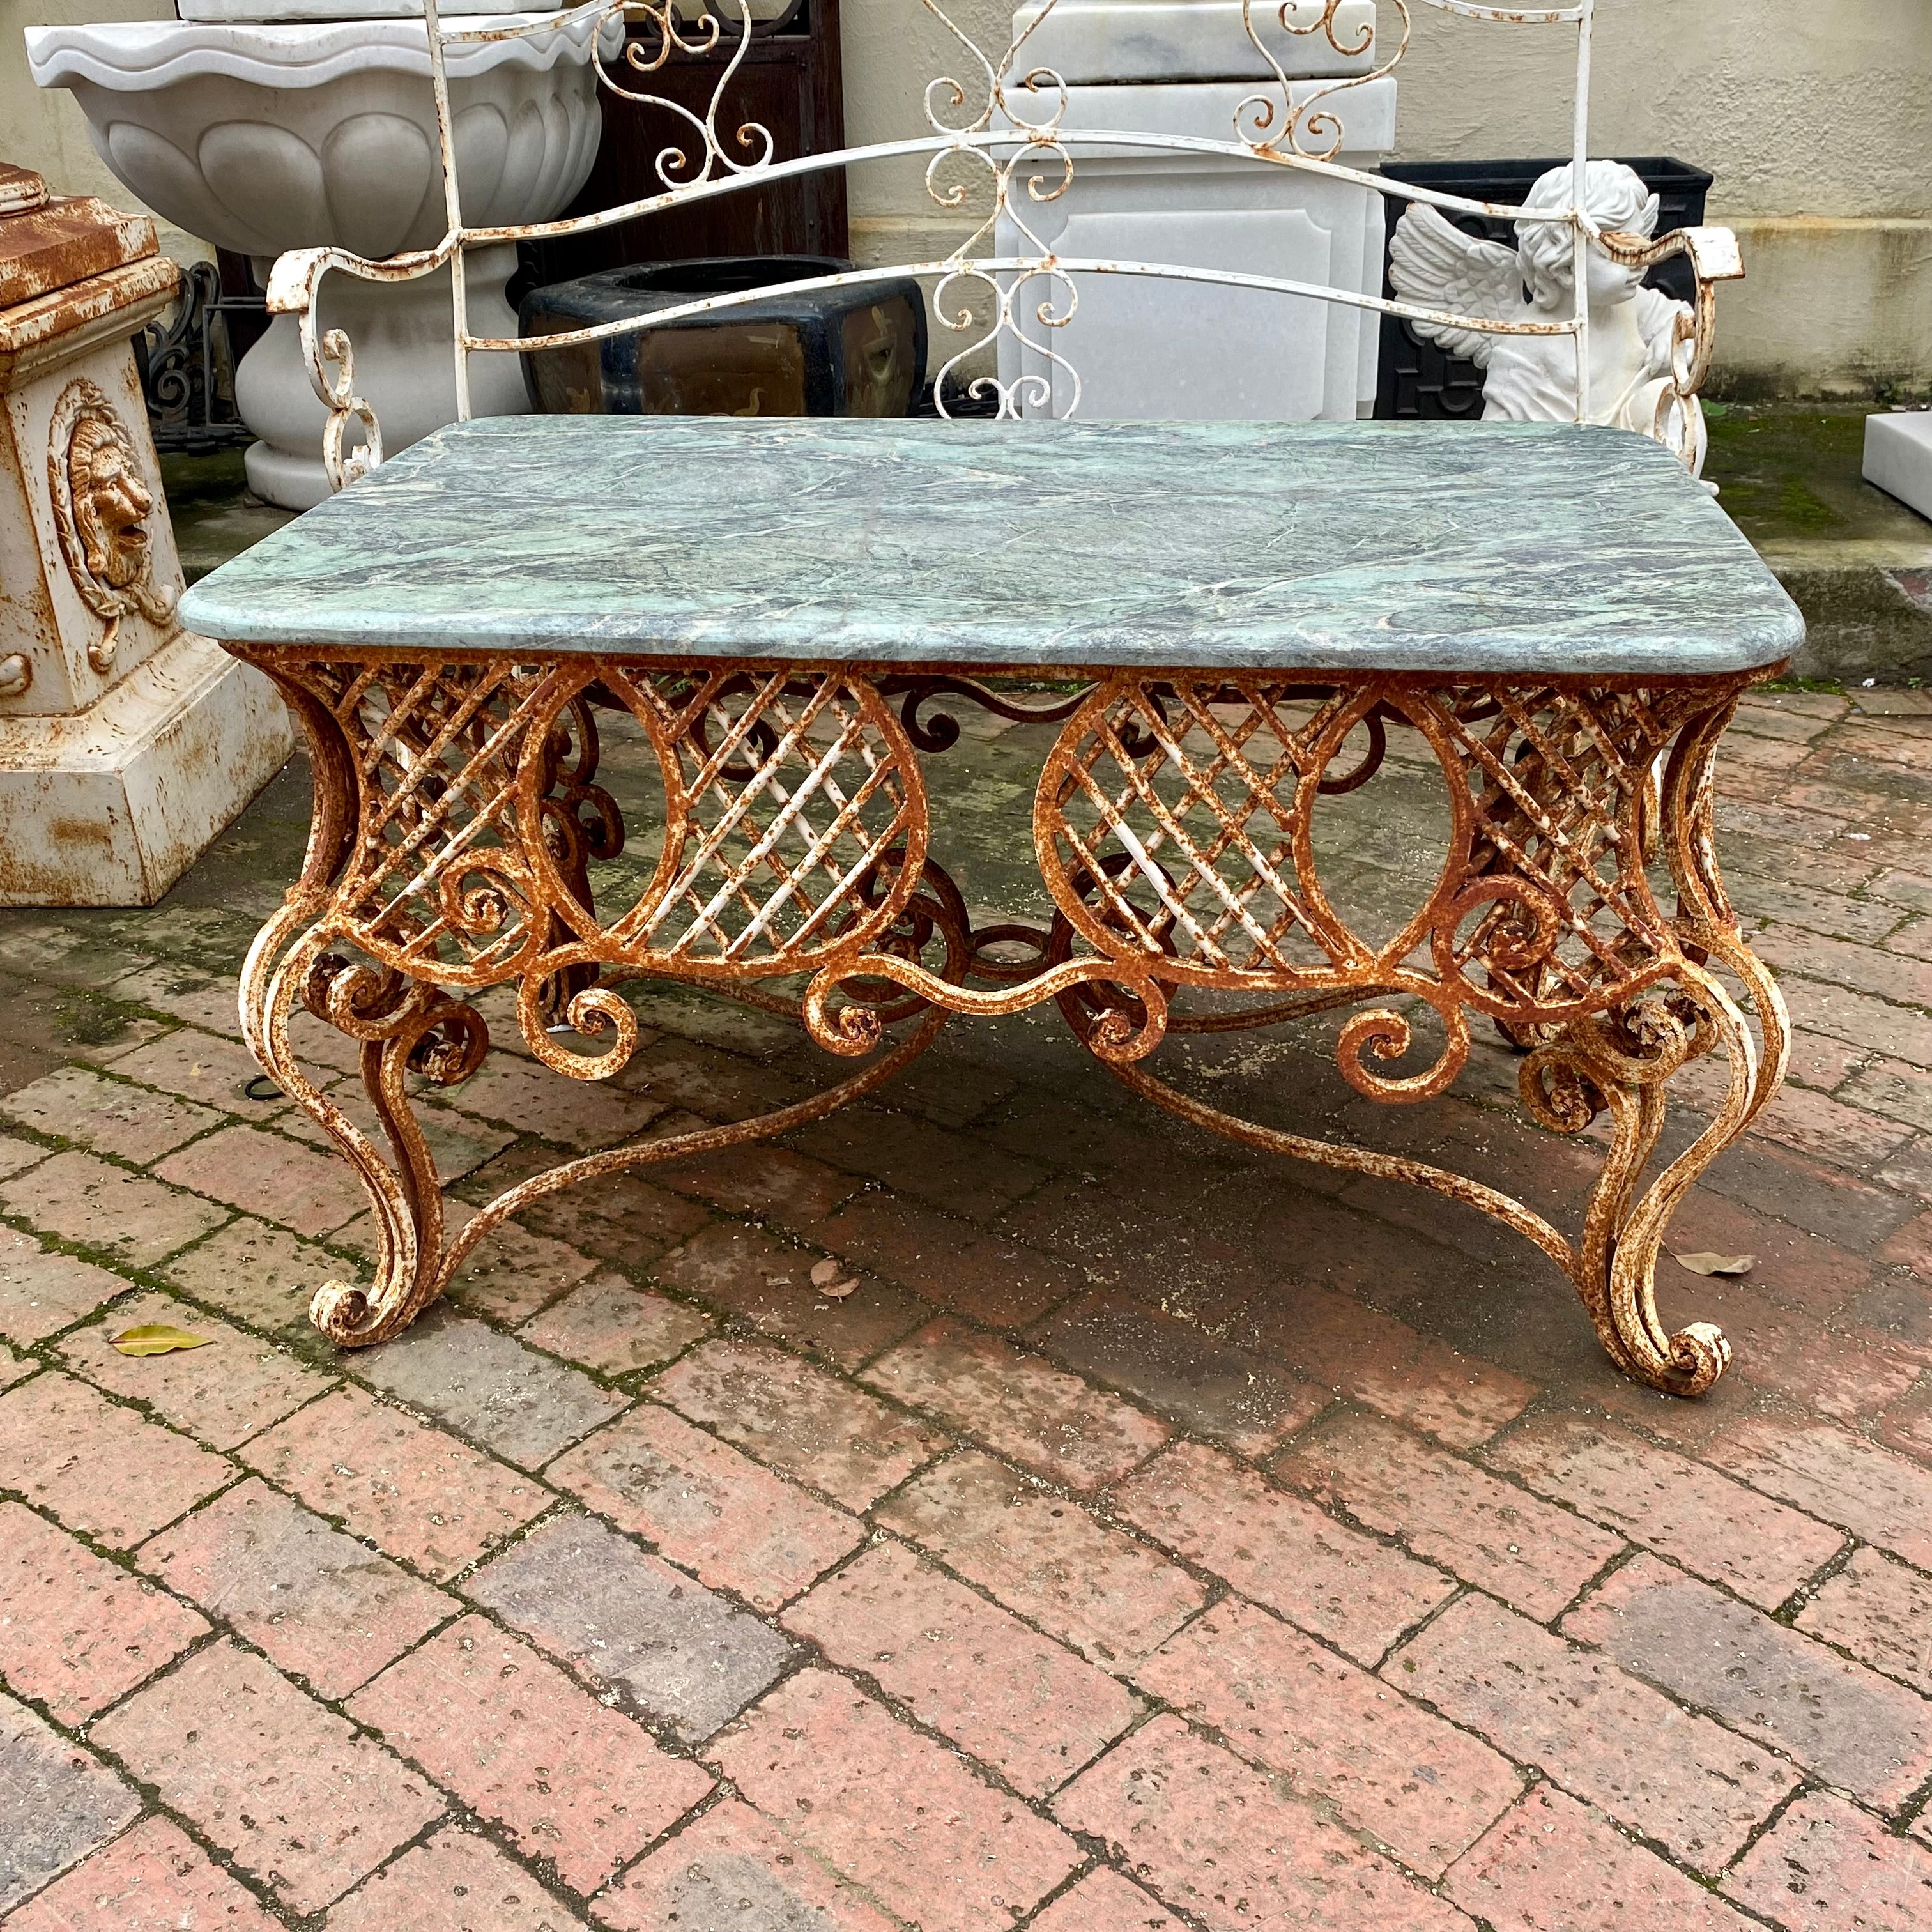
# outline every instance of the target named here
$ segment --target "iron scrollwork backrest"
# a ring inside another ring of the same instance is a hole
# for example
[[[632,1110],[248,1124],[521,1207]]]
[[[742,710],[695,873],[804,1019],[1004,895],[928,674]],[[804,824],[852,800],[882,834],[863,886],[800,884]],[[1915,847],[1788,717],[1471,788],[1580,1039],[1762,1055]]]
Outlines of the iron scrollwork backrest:
[[[1348,0],[1240,0],[1241,61],[1259,75],[1220,140],[1070,124],[1070,84],[1036,56],[1042,30],[1062,0],[1022,7],[1007,44],[989,52],[938,0],[899,0],[910,15],[926,16],[957,56],[923,90],[926,134],[818,154],[780,156],[770,130],[732,106],[752,42],[792,18],[800,0],[760,22],[747,0],[597,0],[513,26],[445,27],[434,0],[422,0],[445,179],[448,230],[434,248],[373,262],[332,247],[292,251],[277,261],[267,294],[271,311],[296,314],[311,384],[328,412],[325,462],[336,488],[380,464],[381,439],[374,410],[356,388],[350,344],[317,322],[317,292],[328,273],[388,283],[432,274],[474,248],[580,235],[745,189],[845,166],[901,162],[922,166],[930,202],[963,231],[944,254],[705,297],[634,317],[518,338],[478,335],[469,328],[462,275],[452,279],[458,416],[469,416],[468,358],[478,352],[562,350],[784,295],[870,286],[912,275],[927,285],[937,325],[955,339],[936,374],[934,400],[944,416],[952,381],[1004,418],[1078,410],[1080,380],[1068,347],[1083,279],[1095,274],[1174,278],[1352,306],[1489,340],[1570,338],[1579,420],[1590,420],[1587,253],[1594,248],[1633,269],[1681,254],[1690,260],[1697,290],[1689,313],[1676,314],[1658,380],[1645,391],[1646,428],[1695,465],[1702,453],[1695,394],[1710,362],[1715,283],[1742,274],[1734,239],[1720,229],[1680,230],[1659,238],[1605,228],[1587,207],[1588,65],[1597,0],[1526,9],[1465,0],[1378,0],[1387,19]],[[1058,252],[1042,236],[1034,212],[1066,194],[1081,152],[1100,150],[1289,170],[1347,183],[1386,200],[1516,224],[1520,235],[1562,230],[1574,301],[1558,308],[1484,314],[1352,288],[1167,262],[1083,258]],[[1570,192],[1566,206],[1507,206],[1402,184],[1342,164],[1341,106],[1348,96],[1394,73],[1408,52],[1417,11],[1424,8],[1474,21],[1574,29],[1578,57]],[[538,223],[471,226],[464,220],[445,59],[452,46],[589,30],[597,85],[664,116],[670,134],[655,158],[656,192],[593,214]],[[674,60],[728,50],[702,113],[654,90],[651,80]],[[1294,44],[1319,40],[1334,77],[1295,80],[1282,56]],[[983,364],[1004,339],[1029,352],[1016,376],[988,373]]]

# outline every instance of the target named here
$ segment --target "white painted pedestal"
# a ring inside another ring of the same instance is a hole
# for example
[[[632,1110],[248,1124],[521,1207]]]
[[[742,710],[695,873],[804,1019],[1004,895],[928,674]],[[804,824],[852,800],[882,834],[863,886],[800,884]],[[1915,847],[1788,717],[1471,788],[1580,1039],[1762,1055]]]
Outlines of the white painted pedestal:
[[[152,226],[82,200],[31,208],[38,178],[2,169],[22,212],[1,222],[0,389],[0,905],[139,905],[156,901],[286,760],[292,741],[286,711],[267,680],[174,619],[182,580],[128,338],[172,300],[180,272],[156,251]],[[103,262],[98,272],[70,278],[62,268]]]
[[[1016,306],[1024,333],[1065,356],[1079,378],[1078,415],[1084,418],[1346,420],[1373,413],[1380,318],[1346,304],[1143,276],[1079,275],[1078,310],[1065,329],[1042,329],[1030,314],[1041,295]],[[1241,272],[1380,293],[1384,233],[1382,196],[1316,174],[1248,162],[1102,147],[1076,151],[1072,184],[1056,200],[1023,205],[1026,221],[1045,246],[1064,256],[1138,260]],[[1028,44],[1025,56],[1069,81],[1064,127],[1234,140],[1237,110],[1279,83],[1245,38],[1238,0],[1064,0]],[[1349,89],[1323,104],[1344,128],[1339,163],[1376,169],[1394,143],[1396,82],[1386,77]],[[1371,68],[1374,51],[1345,54],[1319,34],[1305,39],[1272,32],[1268,42],[1288,72],[1298,109],[1334,77]],[[1000,344],[1001,382],[1033,374],[1051,384],[1051,405],[1024,398],[1027,414],[1064,416],[1072,398],[1072,378],[1047,357],[1004,335]],[[1375,24],[1373,0],[1344,0],[1334,29],[1342,49],[1354,48]],[[1034,252],[1010,220],[997,236],[1001,254]],[[1310,20],[1320,17],[1318,0],[1306,0]]]

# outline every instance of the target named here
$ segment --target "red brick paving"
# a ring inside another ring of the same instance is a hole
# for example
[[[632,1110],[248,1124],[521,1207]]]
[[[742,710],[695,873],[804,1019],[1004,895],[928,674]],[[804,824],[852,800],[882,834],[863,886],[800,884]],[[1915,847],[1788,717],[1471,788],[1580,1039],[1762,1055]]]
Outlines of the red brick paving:
[[[1822,1638],[1874,1667],[1932,1696],[1932,1578],[1874,1549],[1856,1550],[1844,1567],[1815,1592],[1794,1620],[1796,1628]]]
[[[512,1858],[478,1834],[446,1826],[423,1844],[411,1848],[338,1904],[328,1916],[329,1932],[577,1932],[585,1921],[560,1903]]]
[[[106,1301],[128,1292],[128,1284],[123,1278],[72,1256],[49,1248],[22,1232],[0,1228],[0,1334],[23,1345],[51,1335]]]
[[[457,1275],[451,1294],[459,1305],[502,1323],[513,1324],[532,1318],[597,1268],[593,1257],[508,1221],[500,1223],[474,1250]],[[448,1220],[452,1228],[462,1226],[472,1211],[460,1202],[452,1204]]]
[[[1238,1590],[1333,1643],[1357,1660],[1373,1665],[1403,1632],[1454,1594],[1451,1578],[1360,1532],[1341,1524],[1307,1499],[1284,1490],[1219,1452],[1184,1442],[1172,1449],[1123,1490],[1118,1501],[1124,1518],[1179,1555],[1226,1578]]]
[[[1041,1796],[1066,1781],[1134,1721],[1145,1706],[1116,1680],[896,1544],[874,1546],[794,1604],[782,1619],[788,1630],[817,1642],[830,1661],[871,1677],[922,1722],[946,1735],[1030,1796]]]
[[[286,1352],[168,1295],[148,1294],[118,1304],[107,1319],[78,1330],[59,1344],[58,1352],[68,1366],[97,1385],[125,1399],[147,1403],[158,1418],[219,1450],[232,1448],[329,1390],[335,1378],[301,1366]],[[110,1338],[136,1325],[168,1325],[200,1336],[205,1346],[157,1357],[128,1357],[112,1348]]]
[[[1796,1803],[1738,1864],[1726,1882],[1726,1892],[1742,1904],[1798,1932],[1910,1932],[1932,1922],[1932,1852],[1894,1838],[1858,1808],[1831,1793],[1816,1791]]]
[[[1670,1928],[1672,1932],[1747,1932],[1748,1921],[1668,1864],[1622,1835],[1588,1808],[1558,1790],[1538,1789],[1450,1874],[1449,1894],[1501,1932],[1638,1932],[1638,1928]]]
[[[358,1691],[347,1707],[351,1714],[484,1816],[504,1826],[527,1855],[546,1861],[578,1892],[591,1892],[706,1795],[712,1781],[694,1764],[668,1756],[634,1721],[606,1708],[529,1646],[476,1616],[454,1623]]]
[[[986,1236],[974,1227],[922,1205],[884,1194],[860,1196],[812,1232],[813,1238],[850,1263],[868,1268],[942,1307],[959,1310],[995,1325],[1019,1324],[1034,1319],[1085,1285],[1076,1272],[1014,1240]]]
[[[1932,1924],[1932,818],[1894,808],[1932,742],[1932,699],[1890,700],[1882,726],[1822,694],[1754,700],[1720,844],[1801,1028],[1785,1098],[1684,1204],[1672,1245],[1757,1256],[1742,1280],[1706,1280],[1664,1262],[1667,1318],[1715,1316],[1737,1361],[1706,1400],[1685,1405],[1638,1388],[1604,1364],[1580,1312],[1541,1260],[1446,1205],[1210,1144],[1126,1096],[1041,1025],[955,1028],[914,1077],[859,1114],[802,1136],[564,1196],[499,1231],[463,1272],[464,1322],[359,1356],[320,1345],[305,1327],[320,1280],[354,1274],[368,1224],[342,1170],[283,1103],[244,1097],[254,1068],[225,1035],[233,955],[277,878],[244,880],[239,911],[115,915],[110,1040],[34,1063],[0,1108],[0,1919],[7,1931],[258,1928],[313,1912],[330,1932],[669,1932],[769,1923],[820,1932],[1919,1932]],[[544,1158],[525,1136],[588,1146],[639,1126],[736,1117],[819,1084],[819,1058],[762,1015],[651,1040],[610,1088],[562,1082],[501,1053],[434,1123],[470,1202]],[[1226,1058],[1226,1092],[1330,1108],[1331,1129],[1486,1169],[1568,1227],[1601,1138],[1560,1144],[1522,1123],[1502,1051],[1473,1053],[1462,1099],[1388,1114],[1352,1097],[1318,1028],[1268,1060]],[[8,970],[66,998],[100,956],[99,916],[0,914]],[[104,1337],[145,1318],[214,1336],[190,1354],[129,1359]],[[299,1023],[332,1082],[355,1054],[316,1022]],[[829,1251],[859,1284],[829,1300],[809,1279]],[[651,1027],[682,1027],[688,1002],[645,1003]]]
[[[208,1631],[206,1621],[186,1606],[93,1553],[73,1538],[16,1503],[0,1503],[0,1675],[16,1694],[33,1698],[63,1723],[77,1726],[150,1676]]]
[[[242,1885],[218,1865],[172,1822],[150,1816],[56,1882],[6,1920],[8,1932],[275,1932],[279,1924]]]
[[[302,1336],[308,1330],[308,1311],[316,1285],[345,1272],[342,1262],[327,1249],[249,1216],[238,1216],[212,1234],[166,1260],[155,1270],[172,1288],[263,1333],[285,1338]]]
[[[621,1276],[605,1274],[581,1282],[521,1325],[520,1337],[532,1346],[608,1375],[620,1375],[665,1364],[709,1333],[712,1324],[703,1313],[659,1294],[634,1288]]]
[[[1553,1618],[1625,1546],[1619,1538],[1374,1418],[1344,1417],[1316,1430],[1273,1466],[1276,1475],[1328,1504],[1338,1504],[1368,1528],[1400,1538],[1410,1550],[1538,1617]]]
[[[662,1283],[701,1299],[722,1315],[737,1317],[762,1336],[851,1370],[918,1325],[929,1312],[925,1305],[897,1286],[856,1270],[854,1292],[841,1299],[828,1300],[810,1282],[810,1269],[823,1257],[777,1241],[762,1228],[742,1222],[716,1222],[657,1262],[652,1272]]]
[[[16,1385],[0,1397],[0,1471],[5,1471],[8,1486],[70,1528],[83,1531],[111,1548],[128,1549],[235,1478],[235,1466],[64,1374],[50,1371]]]
[[[299,1234],[318,1238],[357,1217],[367,1204],[345,1164],[332,1156],[254,1128],[238,1126],[194,1142],[159,1164],[154,1172],[163,1180],[248,1212],[271,1216]]]
[[[1457,1447],[1468,1448],[1484,1441],[1521,1412],[1536,1392],[1534,1384],[1503,1369],[1469,1358],[1352,1298],[1322,1288],[1298,1286],[1293,1298],[1257,1310],[1254,1340],[1307,1377]]]
[[[690,1568],[705,1582],[734,1590],[761,1610],[773,1610],[802,1590],[863,1540],[866,1532],[858,1520],[824,1504],[668,1410],[646,1403],[604,1427],[550,1466],[550,1478],[622,1528],[648,1538],[668,1557]]]
[[[628,1871],[591,1903],[595,1920],[616,1932],[665,1932],[735,1926],[838,1929],[838,1932],[896,1932],[896,1924],[830,1868],[749,1805],[728,1798],[709,1810]]]
[[[969,1451],[916,1480],[878,1508],[877,1518],[942,1556],[952,1568],[1029,1620],[1095,1660],[1120,1670],[1151,1652],[1204,1606],[1208,1587],[1150,1548],[979,1453]]]
[[[298,1676],[326,1700],[344,1697],[460,1609],[458,1602],[356,1538],[338,1530],[260,1480],[250,1478],[140,1547],[134,1558],[141,1568],[257,1646],[281,1669]]]
[[[1666,1846],[1686,1865],[1705,1874],[1718,1871],[1742,1846],[1754,1827],[1797,1786],[1793,1768],[1706,1718],[1681,1708],[1637,1677],[1477,1594],[1460,1600],[1390,1659],[1382,1672],[1388,1682],[1496,1743],[1520,1762],[1536,1766],[1634,1829]]]
[[[1859,1436],[1829,1426],[1769,1419],[1731,1430],[1713,1443],[1708,1458],[1730,1474],[1923,1568],[1932,1568],[1932,1468],[1873,1444]]]
[[[950,1444],[943,1432],[925,1427],[820,1370],[772,1346],[727,1340],[700,1347],[650,1382],[648,1392],[688,1418],[852,1510],[862,1511]]]
[[[56,1730],[27,1705],[0,1693],[0,1911],[25,1898],[106,1842],[140,1814],[142,1801],[132,1787],[86,1745]]]
[[[760,1694],[796,1658],[793,1645],[768,1624],[621,1535],[601,1518],[557,1513],[464,1580],[464,1593],[578,1674],[604,1703],[626,1709],[690,1743],[707,1738]]]
[[[1884,1810],[1895,1810],[1932,1774],[1932,1706],[1907,1690],[1840,1658],[1826,1646],[1758,1615],[1712,1588],[1646,1556],[1625,1566],[1562,1623],[1565,1634],[1597,1645],[1622,1666],[1713,1712],[1748,1736],[1760,1738],[1810,1769]]]
[[[68,1139],[138,1165],[154,1161],[205,1131],[224,1125],[222,1114],[128,1082],[106,1079],[90,1070],[70,1066],[12,1093],[3,1103],[8,1117],[42,1134]]]
[[[1508,1758],[1402,1694],[1412,1682],[1399,1673],[1387,1684],[1258,1607],[1230,1597],[1207,1611],[1134,1672],[1134,1682],[1191,1720],[1217,1731],[1230,1748],[1264,1769],[1283,1773],[1303,1794],[1330,1801],[1346,1822],[1372,1834],[1412,1868],[1435,1879],[1520,1795],[1523,1779]]]
[[[1065,1367],[1125,1394],[1192,1431],[1222,1442],[1240,1455],[1258,1460],[1318,1415],[1331,1399],[1326,1390],[1282,1370],[1258,1352],[1215,1342],[1184,1319],[1161,1314],[1124,1294],[1096,1294],[1054,1314],[1030,1331],[1031,1338]]]
[[[1492,1444],[1485,1460],[1519,1475],[1533,1489],[1677,1562],[1700,1576],[1723,1584],[1762,1610],[1774,1610],[1844,1547],[1843,1535],[1720,1475],[1688,1457],[1664,1450],[1623,1429],[1594,1427],[1573,1418],[1549,1414]]]
[[[341,1518],[350,1530],[442,1579],[466,1568],[497,1540],[539,1514],[551,1498],[542,1485],[490,1460],[454,1437],[381,1404],[358,1390],[343,1388],[244,1444],[242,1457],[256,1472],[295,1493],[320,1514]]]
[[[202,1651],[95,1724],[92,1738],[160,1792],[161,1800],[298,1913],[319,1910],[380,1864],[446,1808],[446,1798],[381,1747],[297,1689],[266,1661],[224,1642]]]
[[[39,1232],[80,1246],[123,1266],[151,1267],[228,1220],[223,1208],[90,1154],[75,1150],[58,1154],[28,1171],[0,1183],[0,1207]]]
[[[1185,1932],[1182,1922],[1161,1908],[1148,1893],[1105,1866],[1097,1868],[1054,1900],[1033,1921],[1036,1932]]]
[[[914,1335],[872,1365],[866,1378],[872,1385],[908,1404],[923,1408],[1037,1474],[1076,1489],[1090,1491],[1125,1475],[1168,1440],[1168,1430],[1128,1403],[995,1337],[944,1318]]]
[[[923,1932],[979,1932],[1022,1915],[1082,1862],[1072,1839],[968,1770],[958,1758],[902,1722],[847,1678],[813,1669],[788,1680],[716,1742],[713,1756],[751,1804]]]
[[[1162,1717],[1135,1732],[1054,1801],[1054,1814],[1072,1828],[1102,1838],[1154,1891],[1220,1932],[1243,1932],[1256,1924],[1358,1924],[1382,1932],[1472,1932],[1466,1918],[1328,1819],[1315,1804],[1282,1796],[1270,1780],[1172,1717]]]
[[[740,1147],[670,1163],[656,1172],[663,1186],[712,1204],[729,1213],[754,1214],[785,1227],[808,1231],[862,1185],[859,1179],[782,1147],[764,1148]],[[703,1123],[688,1120],[684,1125],[695,1127]]]

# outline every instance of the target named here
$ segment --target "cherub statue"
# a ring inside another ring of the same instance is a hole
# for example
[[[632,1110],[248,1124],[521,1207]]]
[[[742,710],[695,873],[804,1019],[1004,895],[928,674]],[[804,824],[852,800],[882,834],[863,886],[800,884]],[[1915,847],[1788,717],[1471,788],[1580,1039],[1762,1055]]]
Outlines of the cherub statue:
[[[1413,203],[1401,218],[1391,244],[1391,282],[1402,298],[1433,308],[1486,319],[1540,321],[1566,318],[1574,308],[1574,231],[1566,223],[1519,221],[1516,250],[1468,236],[1430,205]],[[1588,420],[1657,436],[1682,453],[1694,473],[1701,471],[1707,440],[1696,398],[1679,398],[1671,374],[1680,318],[1690,317],[1689,306],[1642,285],[1643,270],[1624,266],[1594,245],[1587,255],[1590,383]],[[1486,370],[1485,420],[1574,421],[1576,416],[1576,352],[1574,337],[1496,334],[1414,322],[1417,332]],[[1582,206],[1603,230],[1652,238],[1660,205],[1634,172],[1620,163],[1598,160],[1586,165]],[[1562,209],[1573,206],[1572,170],[1568,164],[1543,174],[1525,200],[1526,208]]]

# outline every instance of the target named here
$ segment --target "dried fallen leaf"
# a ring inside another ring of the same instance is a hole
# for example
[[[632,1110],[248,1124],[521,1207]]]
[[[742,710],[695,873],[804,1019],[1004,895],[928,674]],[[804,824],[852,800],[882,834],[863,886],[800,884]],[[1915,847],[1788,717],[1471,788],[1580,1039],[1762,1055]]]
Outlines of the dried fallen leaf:
[[[1730,1256],[1711,1252],[1678,1254],[1674,1257],[1682,1268],[1701,1276],[1738,1276],[1748,1274],[1754,1265],[1756,1256],[1749,1255]]]
[[[165,1324],[146,1324],[130,1328],[110,1338],[110,1345],[125,1356],[148,1356],[196,1348],[210,1344],[213,1339]]]
[[[842,1300],[850,1297],[857,1288],[859,1283],[856,1278],[849,1278],[822,1286],[820,1292],[825,1298],[834,1300]]]
[[[836,1259],[827,1258],[814,1264],[810,1272],[810,1280],[814,1287],[823,1288],[838,1279],[843,1272],[842,1264]]]

